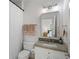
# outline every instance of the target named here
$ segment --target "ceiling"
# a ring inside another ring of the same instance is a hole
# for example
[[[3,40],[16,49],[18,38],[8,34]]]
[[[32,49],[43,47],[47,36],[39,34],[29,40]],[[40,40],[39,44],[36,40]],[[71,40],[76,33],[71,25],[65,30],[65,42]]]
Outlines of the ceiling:
[[[30,2],[40,1],[39,3],[41,3],[41,4],[43,8],[46,8],[51,6],[55,6],[58,5],[59,3],[62,3],[64,0],[34,0],[34,1],[33,0],[10,0],[13,1],[15,4],[17,4],[19,7],[24,8],[22,7],[22,2],[26,1],[26,4],[30,3]],[[31,1],[29,2],[29,1]]]
[[[27,4],[31,2],[34,2],[39,1],[39,2],[43,7],[54,6],[64,1],[65,0],[23,0],[26,1],[26,5]]]
[[[42,0],[42,6],[45,7],[54,6],[61,2],[63,0]]]

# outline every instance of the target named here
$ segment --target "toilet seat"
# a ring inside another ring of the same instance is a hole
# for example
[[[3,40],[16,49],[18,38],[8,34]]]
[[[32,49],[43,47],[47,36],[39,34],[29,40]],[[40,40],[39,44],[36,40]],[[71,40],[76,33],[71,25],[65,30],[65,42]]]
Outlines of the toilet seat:
[[[18,56],[18,59],[28,59],[30,54],[30,52],[26,50],[24,50],[20,52]]]

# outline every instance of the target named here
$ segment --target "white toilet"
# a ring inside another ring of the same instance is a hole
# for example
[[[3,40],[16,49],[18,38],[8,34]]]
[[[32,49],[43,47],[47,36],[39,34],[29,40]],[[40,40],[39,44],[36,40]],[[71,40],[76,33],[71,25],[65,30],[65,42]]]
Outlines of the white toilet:
[[[29,59],[30,52],[25,50],[24,50],[20,52],[18,56],[18,59]]]
[[[33,49],[34,43],[32,42],[23,42],[23,50],[19,53],[18,58],[19,59],[29,59],[29,57],[31,53],[32,51],[33,53]]]

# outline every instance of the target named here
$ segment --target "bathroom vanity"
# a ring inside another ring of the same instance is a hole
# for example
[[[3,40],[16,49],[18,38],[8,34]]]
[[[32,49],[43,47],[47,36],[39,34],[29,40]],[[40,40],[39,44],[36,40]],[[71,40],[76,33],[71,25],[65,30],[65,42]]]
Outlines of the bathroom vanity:
[[[52,42],[40,41],[38,41],[35,45],[35,59],[68,59],[68,49],[65,43],[61,44]]]

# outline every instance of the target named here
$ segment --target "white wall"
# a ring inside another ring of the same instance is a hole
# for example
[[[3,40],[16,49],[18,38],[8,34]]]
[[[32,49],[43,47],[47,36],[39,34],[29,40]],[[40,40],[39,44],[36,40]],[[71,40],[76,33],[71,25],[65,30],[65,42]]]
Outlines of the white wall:
[[[60,23],[60,33],[61,31],[60,36],[62,36],[64,40],[64,41],[67,45],[70,50],[70,10],[68,5],[65,9],[66,10],[61,11],[59,14],[60,19],[59,17]],[[67,33],[67,35],[63,36],[63,32],[64,28]]]
[[[68,46],[69,47],[70,47],[70,9],[68,7],[63,14],[63,25],[67,25],[65,27],[65,29],[67,33],[68,34],[64,36],[64,40],[65,42]],[[70,49],[71,48],[69,48],[69,49]]]
[[[9,17],[9,23],[10,21],[9,26],[10,26],[9,29],[10,33],[9,31],[10,34],[9,35],[9,59],[17,59],[19,51],[21,50],[22,46],[22,31],[23,17],[23,11],[18,8],[18,7],[13,4],[14,3],[9,2],[9,10],[10,8],[9,13],[10,17],[9,15],[10,19]],[[5,49],[6,49],[6,48],[5,47]]]
[[[27,39],[31,41],[36,42],[38,39],[40,32],[40,25],[39,27],[40,23],[40,19],[39,19],[41,12],[41,7],[42,9],[40,2],[39,4],[40,0],[29,0],[27,4],[27,1],[25,0],[24,3],[24,24],[37,24],[36,27],[36,35],[34,36],[30,36],[26,35],[25,37],[27,38],[24,40],[28,40]]]

